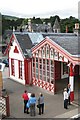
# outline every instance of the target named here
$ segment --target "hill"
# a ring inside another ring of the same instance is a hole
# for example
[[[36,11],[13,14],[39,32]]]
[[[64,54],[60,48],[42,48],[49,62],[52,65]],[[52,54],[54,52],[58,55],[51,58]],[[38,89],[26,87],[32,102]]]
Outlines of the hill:
[[[15,20],[15,21],[20,18],[18,18],[18,17],[6,15],[1,15],[7,20]]]

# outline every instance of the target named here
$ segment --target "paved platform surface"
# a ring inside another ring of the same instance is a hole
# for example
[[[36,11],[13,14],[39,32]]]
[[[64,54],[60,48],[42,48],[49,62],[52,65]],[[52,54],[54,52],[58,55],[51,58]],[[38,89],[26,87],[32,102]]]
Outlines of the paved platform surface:
[[[43,90],[43,89],[36,86],[25,86],[12,80],[8,78],[4,78],[3,76],[3,85],[4,87],[7,91],[9,95],[10,103],[10,117],[8,118],[70,118],[75,115],[78,114],[79,110],[79,106],[76,104],[75,103],[69,106],[69,109],[65,110],[67,109],[64,109],[63,104],[63,95],[64,94],[60,93],[53,95],[52,93],[48,92],[45,90]],[[38,97],[40,92],[42,92],[44,96],[45,100],[45,111],[43,115],[38,115],[38,108],[36,108],[36,116],[34,117],[32,117],[28,114],[24,114],[23,111],[23,102],[22,95],[25,89],[30,93],[34,92],[36,96],[37,99]],[[78,94],[79,93],[75,92],[75,101],[77,100]]]

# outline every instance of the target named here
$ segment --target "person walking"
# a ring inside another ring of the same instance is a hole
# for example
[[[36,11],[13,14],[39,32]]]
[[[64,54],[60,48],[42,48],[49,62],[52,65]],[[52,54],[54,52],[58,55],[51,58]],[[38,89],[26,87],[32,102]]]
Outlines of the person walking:
[[[68,109],[67,105],[68,107],[68,97],[67,88],[65,88],[63,93],[64,97],[64,108],[67,109]]]
[[[70,94],[71,90],[70,86],[72,85],[68,84],[67,88],[68,98],[68,104],[71,105],[70,100]]]
[[[38,106],[39,110],[39,115],[43,114],[44,112],[44,97],[42,93],[40,93],[40,95],[38,99],[38,104],[39,108]]]
[[[30,110],[30,116],[35,116],[36,114],[35,105],[36,107],[36,98],[34,93],[32,93],[29,100]]]
[[[22,95],[23,100],[24,98],[24,113],[26,113],[26,105],[29,99],[28,94],[26,89]],[[27,114],[29,114],[29,110],[28,112],[29,108],[27,108]]]

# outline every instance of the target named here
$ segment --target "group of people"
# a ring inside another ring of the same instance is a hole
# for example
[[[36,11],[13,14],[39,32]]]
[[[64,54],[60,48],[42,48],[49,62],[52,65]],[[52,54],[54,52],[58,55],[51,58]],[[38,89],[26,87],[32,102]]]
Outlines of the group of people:
[[[70,86],[72,85],[68,84],[67,88],[64,89],[64,94],[63,92],[64,98],[64,108],[67,109],[68,109],[68,105],[71,105],[70,100],[70,94],[71,90]]]
[[[37,99],[34,93],[31,93],[30,97],[27,92],[27,91],[26,89],[22,95],[23,100],[24,98],[24,113],[25,113],[29,114],[29,112],[31,116],[35,116],[36,114],[36,106],[39,110],[39,115],[43,114],[44,112],[44,97],[42,93],[41,92],[38,99]],[[63,93],[64,97],[64,108],[67,109],[68,109],[68,105],[71,105],[70,100],[70,94],[71,90],[70,86],[72,85],[68,84],[69,85],[65,88]]]
[[[39,115],[43,114],[44,112],[44,97],[42,93],[41,92],[37,101],[37,98],[36,98],[34,93],[31,93],[30,98],[29,96],[26,90],[25,90],[22,96],[22,97],[24,100],[24,113],[30,114],[29,113],[29,111],[31,116],[35,116],[36,114],[36,105],[38,107],[39,111]],[[37,103],[38,103],[38,104],[37,105]]]

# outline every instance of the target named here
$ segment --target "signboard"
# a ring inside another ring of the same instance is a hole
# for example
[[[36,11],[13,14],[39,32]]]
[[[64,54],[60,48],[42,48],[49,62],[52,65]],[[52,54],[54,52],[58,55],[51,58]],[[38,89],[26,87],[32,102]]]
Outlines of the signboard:
[[[2,76],[2,71],[4,70],[5,64],[4,63],[0,63],[0,91],[3,87],[3,83]]]
[[[0,63],[0,71],[3,71],[5,66],[5,64],[4,63]]]

